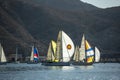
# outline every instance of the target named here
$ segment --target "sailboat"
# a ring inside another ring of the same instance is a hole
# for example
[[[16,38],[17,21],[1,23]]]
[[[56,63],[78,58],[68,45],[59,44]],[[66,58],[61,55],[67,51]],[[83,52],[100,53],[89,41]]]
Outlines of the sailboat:
[[[47,55],[47,57],[45,62],[42,62],[42,65],[45,65],[46,63],[50,63],[54,62],[55,58],[56,53],[55,55],[56,51],[56,42],[52,40],[49,44]]]
[[[38,63],[39,58],[38,57],[38,51],[36,47],[32,46],[32,48],[30,60],[28,63],[29,64],[34,64]]]
[[[7,61],[3,48],[1,44],[0,45],[0,65],[8,63],[7,62]]]
[[[71,57],[73,56],[74,50],[74,46],[73,42],[69,36],[63,31],[59,31],[59,32],[57,40],[56,47],[55,57],[54,61],[50,63],[47,63],[44,65],[49,66],[69,66],[70,64]]]
[[[78,59],[77,62],[75,59],[74,62],[71,64],[76,65],[92,65],[94,61],[94,52],[87,40],[86,41],[84,36],[85,35],[83,35],[81,43],[81,47],[77,50],[79,50],[78,53],[78,57],[77,55]],[[75,53],[74,52],[74,54],[75,54]]]
[[[95,61],[93,62],[98,63],[100,60],[100,52],[98,48],[96,46],[95,48]]]

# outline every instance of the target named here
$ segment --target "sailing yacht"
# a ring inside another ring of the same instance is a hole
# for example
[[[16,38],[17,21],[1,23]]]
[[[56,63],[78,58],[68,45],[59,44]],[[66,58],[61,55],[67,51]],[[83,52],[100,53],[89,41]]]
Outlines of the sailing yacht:
[[[0,45],[0,65],[8,63],[7,62],[7,61],[3,48],[1,44]]]
[[[77,54],[78,55],[73,57],[73,61],[75,61],[71,63],[74,65],[92,65],[94,61],[94,52],[87,40],[86,41],[84,36],[85,35],[83,35],[81,43],[81,47],[78,49],[77,50],[76,52],[75,50],[74,56],[76,54],[77,51]],[[76,61],[75,59],[76,57]]]
[[[31,56],[30,57],[30,62],[29,60],[28,64],[34,64],[38,63],[39,58],[38,57],[38,51],[36,47],[32,46]]]
[[[69,36],[63,31],[59,31],[59,32],[56,45],[56,51],[54,57],[55,57],[54,61],[49,63],[48,61],[45,65],[48,66],[69,66],[70,64],[71,57],[73,56],[74,50],[74,46],[73,42]]]

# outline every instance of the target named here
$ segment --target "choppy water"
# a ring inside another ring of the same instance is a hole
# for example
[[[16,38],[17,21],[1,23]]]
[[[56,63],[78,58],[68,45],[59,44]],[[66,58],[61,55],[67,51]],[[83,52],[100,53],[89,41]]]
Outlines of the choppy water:
[[[56,66],[43,66],[40,64],[29,64],[22,63],[18,64],[14,64],[0,65],[0,80],[120,80],[120,64],[116,63],[110,63],[102,64],[104,63],[95,64],[92,66],[62,66],[64,67]]]

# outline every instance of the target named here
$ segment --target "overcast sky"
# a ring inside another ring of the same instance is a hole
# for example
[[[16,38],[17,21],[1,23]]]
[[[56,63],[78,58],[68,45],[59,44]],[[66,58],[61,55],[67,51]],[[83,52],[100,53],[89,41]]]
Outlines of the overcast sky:
[[[120,0],[80,0],[88,3],[89,3],[101,8],[106,8],[116,6],[120,6]]]

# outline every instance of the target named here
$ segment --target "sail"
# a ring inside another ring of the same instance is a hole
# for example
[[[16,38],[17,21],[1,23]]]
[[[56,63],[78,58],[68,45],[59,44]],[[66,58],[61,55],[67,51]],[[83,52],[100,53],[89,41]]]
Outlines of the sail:
[[[62,31],[62,54],[63,62],[67,62],[71,60],[69,59],[73,56],[74,52],[74,45],[72,40],[66,33]]]
[[[62,31],[59,31],[58,37],[57,40],[56,49],[55,62],[58,62],[62,60]]]
[[[86,56],[85,53],[85,40],[84,33],[83,35],[80,48],[80,59],[79,57],[80,61],[84,61],[86,57],[84,56]]]
[[[38,60],[38,52],[37,48],[34,47],[34,61],[37,62]]]
[[[85,42],[86,54],[87,60],[86,58],[87,63],[90,63],[94,61],[94,52],[87,40],[85,40]]]
[[[34,55],[33,57],[34,51],[34,46],[32,46],[31,57],[30,56],[30,61],[33,61],[34,59]]]
[[[73,42],[69,36],[64,32],[63,31],[59,31],[58,38],[57,39],[56,52],[56,60],[66,62],[70,61],[70,59],[73,55],[74,51],[74,46]]]
[[[80,47],[76,46],[73,58],[74,61],[78,62],[79,60],[80,53],[79,48]]]
[[[55,56],[56,50],[56,42],[52,40],[51,43],[52,43],[51,47],[52,46],[53,53]]]
[[[100,52],[98,48],[96,46],[95,49],[95,62],[99,62],[100,60]]]
[[[54,54],[56,50],[54,49],[56,49],[56,45],[55,41],[52,40],[49,44],[49,46],[47,54],[47,60],[50,61],[54,61],[55,57],[54,58]]]
[[[2,46],[1,45],[0,43],[0,59],[1,57],[0,62],[7,62],[4,51]]]

